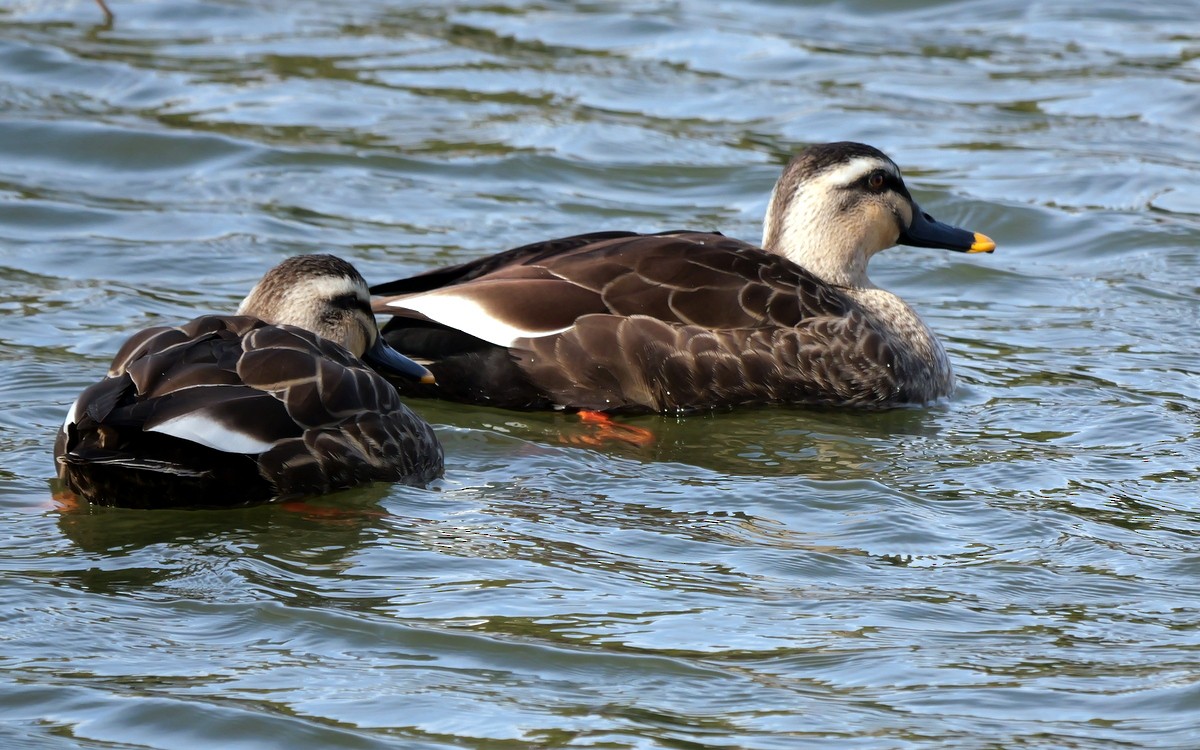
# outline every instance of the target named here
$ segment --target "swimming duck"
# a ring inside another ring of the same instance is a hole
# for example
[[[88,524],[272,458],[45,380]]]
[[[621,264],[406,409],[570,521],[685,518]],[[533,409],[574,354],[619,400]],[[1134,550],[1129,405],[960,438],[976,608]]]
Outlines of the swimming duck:
[[[59,477],[70,491],[93,503],[134,507],[223,506],[323,493],[375,480],[425,484],[443,473],[443,451],[431,427],[402,403],[396,390],[363,360],[402,379],[431,382],[429,371],[391,349],[378,334],[365,281],[350,263],[329,254],[291,257],[269,271],[240,305],[236,315],[204,315],[178,327],[154,327],[135,334],[119,350],[105,379],[85,390],[73,404],[58,435],[54,451]]]
[[[401,384],[402,392],[521,409],[554,407],[605,412],[688,412],[736,405],[777,403],[872,407],[927,403],[949,395],[955,383],[946,351],[931,330],[901,298],[872,284],[865,271],[872,255],[896,244],[988,253],[996,246],[990,238],[936,221],[914,202],[894,161],[873,146],[840,142],[812,146],[792,158],[774,187],[766,214],[761,247],[716,233],[679,231],[651,234],[601,232],[539,242],[466,263],[375,286],[374,312],[393,316],[381,331],[393,346],[429,366],[438,385]]]

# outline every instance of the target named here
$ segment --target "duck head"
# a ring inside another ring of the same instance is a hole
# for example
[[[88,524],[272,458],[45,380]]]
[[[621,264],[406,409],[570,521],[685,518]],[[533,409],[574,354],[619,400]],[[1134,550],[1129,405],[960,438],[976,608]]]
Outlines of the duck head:
[[[763,248],[789,258],[829,283],[854,288],[873,287],[866,275],[866,266],[873,254],[897,244],[945,249],[964,252],[991,252],[996,244],[986,236],[937,221],[918,206],[907,189],[897,165],[881,151],[864,143],[840,142],[811,146],[792,159],[774,187],[764,222]]]
[[[267,272],[239,306],[237,314],[253,316],[271,324],[297,326],[339,344],[374,368],[426,383],[434,382],[433,376],[427,369],[391,348],[379,334],[376,320],[371,311],[368,284],[350,263],[333,255],[315,254],[288,258]]]

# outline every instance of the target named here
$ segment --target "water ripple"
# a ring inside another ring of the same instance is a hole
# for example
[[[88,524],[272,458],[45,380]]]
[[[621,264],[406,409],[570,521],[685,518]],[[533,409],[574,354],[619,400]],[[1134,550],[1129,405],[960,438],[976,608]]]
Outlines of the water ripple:
[[[944,0],[799,6],[784,2],[508,3],[124,1],[108,28],[90,3],[17,2],[0,10],[0,332],[3,570],[0,736],[5,747],[648,747],[846,748],[1196,746],[1195,617],[1200,598],[1195,481],[1200,469],[1200,380],[1195,368],[1198,253],[1196,51],[1192,4]],[[946,404],[874,414],[777,408],[630,421],[657,432],[653,447],[588,450],[569,443],[584,429],[573,417],[419,403],[447,446],[447,477],[427,490],[377,485],[301,504],[197,512],[59,508],[52,497],[50,446],[68,404],[134,329],[232,307],[264,270],[286,254],[334,251],[354,261],[371,280],[385,280],[549,236],[603,229],[709,228],[753,240],[779,167],[799,145],[835,139],[869,140],[897,157],[919,202],[938,217],[989,233],[1000,247],[987,258],[900,247],[872,262],[874,279],[904,295],[947,343],[961,386]]]

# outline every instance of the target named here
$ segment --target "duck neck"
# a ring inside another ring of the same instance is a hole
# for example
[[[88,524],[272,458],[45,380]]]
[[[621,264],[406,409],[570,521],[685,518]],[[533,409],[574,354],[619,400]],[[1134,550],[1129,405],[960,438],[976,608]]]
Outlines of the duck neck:
[[[783,256],[830,284],[849,289],[877,289],[867,275],[868,254],[864,249],[856,247],[849,250],[844,246],[835,246],[831,243],[820,239],[825,234],[819,229],[814,229],[812,234],[785,231],[773,234],[769,229],[764,235],[763,248],[770,252]]]
[[[846,227],[830,217],[829,211],[812,210],[812,203],[797,199],[784,210],[775,210],[777,201],[773,200],[764,221],[763,249],[787,258],[829,284],[850,289],[876,289],[866,274],[867,265],[872,253],[865,246],[867,238],[858,238],[847,232]]]

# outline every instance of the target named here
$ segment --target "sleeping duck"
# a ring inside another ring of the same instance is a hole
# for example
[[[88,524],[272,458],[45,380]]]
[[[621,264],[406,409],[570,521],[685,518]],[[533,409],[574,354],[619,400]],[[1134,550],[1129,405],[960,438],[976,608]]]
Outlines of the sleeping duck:
[[[534,243],[488,257],[373,287],[375,313],[392,315],[382,334],[394,347],[427,364],[438,384],[399,383],[402,392],[518,409],[562,408],[606,412],[687,412],[746,404],[811,404],[864,407],[924,404],[950,395],[955,384],[952,369],[941,343],[911,307],[897,296],[874,285],[865,273],[871,256],[896,244],[971,252],[991,252],[995,245],[988,237],[939,222],[918,208],[894,162],[878,149],[860,143],[842,142],[811,146],[790,161],[772,192],[761,247],[716,233],[679,231],[651,234],[601,232]]]
[[[105,379],[85,390],[71,407],[57,438],[54,452],[60,479],[68,489],[92,503],[133,507],[224,506],[327,492],[373,481],[425,484],[443,473],[443,451],[431,427],[403,404],[395,389],[363,361],[405,380],[432,382],[430,372],[390,348],[378,334],[365,281],[352,265],[332,255],[307,255],[287,259],[266,274],[233,315],[205,315],[178,327],[155,327],[136,334],[120,348]]]

